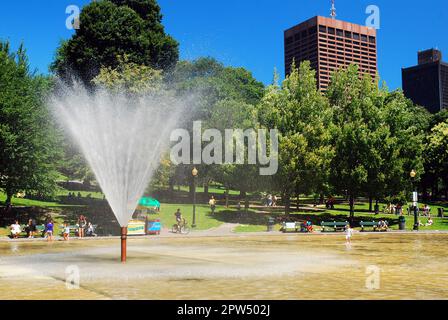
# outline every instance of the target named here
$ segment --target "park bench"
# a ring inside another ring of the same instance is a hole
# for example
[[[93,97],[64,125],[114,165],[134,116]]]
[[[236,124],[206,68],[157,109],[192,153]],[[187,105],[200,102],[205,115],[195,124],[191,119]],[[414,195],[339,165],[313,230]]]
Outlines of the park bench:
[[[361,221],[360,224],[361,228],[361,232],[364,232],[365,227],[372,227],[374,232],[375,231],[376,231],[378,227],[378,222],[373,221],[369,222],[367,222]]]
[[[361,221],[360,224],[361,228],[361,232],[364,232],[365,227],[372,227],[373,229],[373,231],[387,231],[389,230],[387,221],[385,221],[386,225],[386,228],[379,228],[379,223],[374,221],[368,222]]]
[[[332,228],[334,232],[343,231],[344,231],[349,222],[345,221],[347,222],[335,222],[337,221],[329,222],[324,222],[324,220],[321,224],[322,228],[322,232],[326,232],[328,230],[325,228]]]

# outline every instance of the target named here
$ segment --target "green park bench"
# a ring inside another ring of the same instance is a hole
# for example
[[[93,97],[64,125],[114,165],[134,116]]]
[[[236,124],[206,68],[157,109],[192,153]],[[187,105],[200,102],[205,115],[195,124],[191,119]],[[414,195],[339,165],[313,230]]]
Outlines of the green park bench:
[[[368,222],[361,221],[360,224],[361,228],[361,232],[364,232],[366,227],[372,227],[374,232],[375,231],[376,231],[378,227],[378,222],[372,221],[370,222],[366,221]]]
[[[379,223],[374,221],[368,222],[361,221],[360,224],[361,228],[361,232],[364,232],[365,227],[372,227],[373,229],[373,231],[388,231],[389,228],[388,225],[387,221],[385,221],[386,225],[386,228],[379,228]]]
[[[345,230],[345,228],[348,224],[348,222],[335,222],[337,221],[329,222],[323,222],[325,221],[321,222],[322,230],[322,232],[327,232],[327,228],[329,228],[333,229],[334,232],[343,231]]]

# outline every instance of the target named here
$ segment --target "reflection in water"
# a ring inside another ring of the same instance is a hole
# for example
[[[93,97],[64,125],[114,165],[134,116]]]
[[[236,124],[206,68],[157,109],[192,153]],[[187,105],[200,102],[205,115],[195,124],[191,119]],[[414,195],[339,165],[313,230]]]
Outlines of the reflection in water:
[[[125,266],[118,262],[119,252],[118,240],[76,241],[68,243],[58,242],[51,244],[38,242],[16,243],[0,243],[0,276],[2,283],[0,287],[0,299],[263,299],[448,299],[448,258],[446,251],[448,235],[442,234],[355,234],[351,244],[345,244],[345,237],[341,235],[291,236],[239,236],[216,238],[169,238],[131,239],[129,245],[128,262]],[[66,286],[67,268],[79,268],[80,290],[68,290]],[[33,282],[33,290],[28,290],[27,283]]]

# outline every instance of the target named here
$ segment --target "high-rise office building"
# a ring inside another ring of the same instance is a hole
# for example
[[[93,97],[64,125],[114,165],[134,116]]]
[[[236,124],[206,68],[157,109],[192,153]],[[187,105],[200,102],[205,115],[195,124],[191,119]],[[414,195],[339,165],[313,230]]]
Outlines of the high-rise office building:
[[[418,65],[411,67],[402,69],[402,82],[404,94],[416,104],[423,106],[429,111],[433,113],[436,113],[444,108],[448,108],[448,64],[443,62],[442,61],[442,54],[439,50],[433,49],[418,52]]]
[[[351,64],[356,64],[359,66],[360,74],[368,74],[375,78],[377,71],[377,46],[376,29],[342,21],[335,19],[335,12],[333,7],[332,12],[332,18],[317,16],[289,29],[284,32],[285,56],[285,72],[289,75],[292,62],[295,61],[297,67],[303,60],[310,60],[312,68],[316,70],[317,81],[319,89],[325,91],[331,80],[331,76],[332,72],[342,67],[345,68]]]

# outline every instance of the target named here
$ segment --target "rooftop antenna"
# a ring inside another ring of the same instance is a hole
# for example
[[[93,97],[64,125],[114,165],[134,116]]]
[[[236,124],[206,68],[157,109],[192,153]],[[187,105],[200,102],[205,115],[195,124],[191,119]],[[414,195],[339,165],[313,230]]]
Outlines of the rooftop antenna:
[[[336,15],[335,0],[330,1],[332,2],[331,14],[329,15],[333,18],[331,19],[336,19],[337,13]]]

